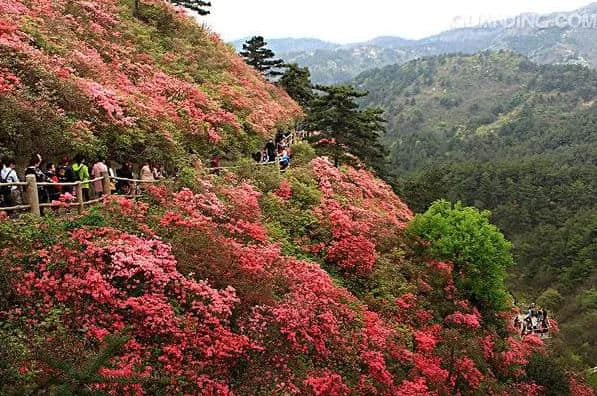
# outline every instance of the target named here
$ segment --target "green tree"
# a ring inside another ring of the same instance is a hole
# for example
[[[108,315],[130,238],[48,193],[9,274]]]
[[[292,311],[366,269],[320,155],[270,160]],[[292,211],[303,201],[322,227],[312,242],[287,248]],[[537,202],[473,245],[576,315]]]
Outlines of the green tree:
[[[375,108],[360,110],[357,100],[368,95],[368,93],[360,91],[349,85],[341,86],[317,86],[315,89],[321,92],[313,99],[308,118],[308,124],[311,129],[318,131],[331,141],[334,162],[338,167],[342,155],[346,151],[358,157],[368,165],[380,170],[385,160],[385,152],[379,140],[381,135],[385,132],[384,120],[381,116],[382,110]]]
[[[245,62],[253,67],[265,76],[268,77],[273,77],[283,75],[279,70],[284,64],[283,60],[279,59],[275,59],[275,55],[273,51],[266,47],[267,43],[262,36],[255,36],[243,43],[243,50],[239,53],[245,60]]]
[[[207,8],[211,7],[211,2],[200,0],[170,0],[171,3],[181,6],[196,12],[200,15],[207,15],[211,13]]]
[[[570,395],[569,379],[565,369],[554,356],[544,355],[539,353],[535,353],[529,358],[529,362],[526,370],[528,380],[544,387],[544,394],[547,396],[563,396]]]
[[[286,70],[278,82],[278,85],[284,89],[296,102],[300,104],[303,109],[307,110],[309,107],[313,98],[313,86],[311,82],[311,75],[309,69],[306,67],[302,68],[295,64],[290,64],[286,65],[285,64]]]
[[[388,152],[382,143],[381,138],[386,131],[386,121],[383,115],[383,110],[380,108],[368,108],[360,113],[360,127],[356,132],[356,139],[353,145],[353,151],[358,155],[360,159],[373,168],[378,172],[380,176],[388,178],[386,160]]]
[[[484,312],[499,311],[506,308],[507,296],[504,281],[506,269],[514,263],[510,251],[511,245],[497,227],[489,223],[491,212],[481,211],[472,207],[465,207],[460,203],[453,205],[443,199],[434,203],[425,214],[417,215],[409,227],[410,231],[422,238],[432,243],[431,252],[434,257],[441,260],[450,260],[454,265],[454,278],[459,289],[465,292],[467,297]]]
[[[559,308],[565,300],[560,293],[556,290],[552,288],[549,288],[543,292],[537,299],[537,303],[539,307],[545,307],[550,310],[555,310]]]

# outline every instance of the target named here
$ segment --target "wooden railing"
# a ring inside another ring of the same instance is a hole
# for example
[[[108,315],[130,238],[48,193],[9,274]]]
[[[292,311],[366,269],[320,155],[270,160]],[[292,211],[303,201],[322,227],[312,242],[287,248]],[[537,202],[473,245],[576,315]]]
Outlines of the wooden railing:
[[[280,141],[285,147],[290,147],[295,144],[304,140],[308,136],[308,132],[304,131],[292,131],[291,133]],[[232,169],[237,169],[243,166],[221,166],[219,167],[211,167],[206,170],[212,171]],[[262,162],[255,162],[255,165],[263,166],[272,165],[279,165],[279,160],[277,157],[274,161]],[[282,169],[281,172],[285,172]]]
[[[144,184],[152,184],[164,182],[164,180],[148,180],[130,179],[110,176],[106,171],[100,177],[88,180],[66,183],[40,182],[36,182],[36,176],[32,174],[26,176],[26,182],[0,183],[0,187],[11,187],[24,188],[24,200],[26,204],[7,207],[1,207],[0,211],[9,212],[23,211],[28,210],[33,216],[40,216],[43,208],[64,207],[76,207],[80,214],[86,206],[104,202],[112,193],[111,181],[116,181],[127,182],[132,185],[131,194],[121,196],[135,199],[138,195],[138,186]],[[76,202],[61,202],[59,206],[53,202],[40,202],[40,198],[39,194],[40,188],[63,188],[74,187],[75,192]],[[103,196],[85,201],[84,198],[84,185],[91,189],[91,185],[98,182],[102,183]]]
[[[304,131],[300,130],[302,131],[293,131],[287,136],[281,140],[281,142],[284,146],[289,147],[303,140],[307,137],[308,137],[308,131]]]
[[[26,182],[0,183],[0,187],[11,187],[24,188],[24,198],[25,204],[17,205],[9,207],[0,207],[0,212],[15,212],[28,210],[35,216],[40,216],[43,208],[62,207],[76,207],[80,213],[87,206],[104,202],[111,194],[111,181],[118,181],[130,183],[132,185],[131,194],[123,195],[118,196],[136,199],[139,194],[139,185],[164,182],[164,180],[148,180],[130,179],[110,176],[107,172],[104,172],[101,177],[89,180],[66,183],[37,182],[34,174],[26,175]],[[40,202],[39,191],[40,188],[58,188],[61,187],[74,187],[75,192],[76,202],[61,202],[59,206],[52,202]],[[97,198],[85,201],[84,199],[83,186],[88,186],[101,181],[102,185],[103,195]],[[303,140],[308,136],[308,132],[302,131],[294,131],[282,140],[282,144],[289,147]],[[238,166],[207,168],[208,170],[213,171],[238,168]],[[259,165],[276,165],[280,162],[276,160],[265,163],[255,163]]]

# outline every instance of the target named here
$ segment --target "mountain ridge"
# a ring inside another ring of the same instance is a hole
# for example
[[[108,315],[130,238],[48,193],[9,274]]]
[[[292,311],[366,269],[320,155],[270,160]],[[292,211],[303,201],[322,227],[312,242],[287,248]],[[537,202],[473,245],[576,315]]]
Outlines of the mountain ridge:
[[[597,52],[593,44],[597,39],[597,3],[592,3],[576,10],[543,14],[521,14],[510,18],[515,22],[497,21],[485,23],[486,26],[459,27],[416,40],[412,40],[390,36],[380,36],[364,42],[341,44],[320,41],[319,45],[301,46],[301,40],[318,40],[316,39],[298,39],[298,45],[293,43],[292,39],[269,40],[270,45],[279,56],[291,63],[295,62],[311,69],[313,80],[318,83],[341,83],[348,82],[362,72],[374,68],[396,63],[401,64],[420,57],[455,53],[470,54],[486,50],[508,49],[530,57],[535,62],[542,64],[579,64],[595,68],[597,64]],[[237,41],[233,43],[237,48],[243,41]],[[527,18],[532,15],[536,18]]]

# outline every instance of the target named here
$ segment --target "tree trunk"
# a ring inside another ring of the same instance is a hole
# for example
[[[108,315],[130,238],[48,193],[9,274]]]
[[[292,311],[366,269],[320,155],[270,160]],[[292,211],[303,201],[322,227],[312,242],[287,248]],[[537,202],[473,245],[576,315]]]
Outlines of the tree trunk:
[[[134,0],[133,9],[133,16],[137,17],[138,19],[139,15],[139,0]]]
[[[335,143],[334,146],[334,166],[337,168],[339,166],[340,148],[338,143]]]

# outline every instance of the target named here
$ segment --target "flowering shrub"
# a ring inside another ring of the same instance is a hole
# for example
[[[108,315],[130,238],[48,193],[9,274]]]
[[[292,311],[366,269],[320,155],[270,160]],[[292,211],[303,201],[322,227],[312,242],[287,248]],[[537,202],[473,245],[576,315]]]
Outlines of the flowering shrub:
[[[342,379],[336,372],[324,371],[323,372],[311,375],[303,382],[310,388],[309,390],[313,395],[322,396],[341,396],[349,394],[349,388],[343,384]]]
[[[39,264],[24,273],[16,290],[28,299],[18,310],[29,311],[27,331],[34,331],[36,324],[44,320],[51,312],[59,307],[65,310],[60,322],[73,334],[83,328],[82,336],[92,343],[102,342],[106,335],[124,331],[132,338],[99,374],[113,378],[150,377],[155,369],[170,379],[163,386],[173,392],[179,392],[189,385],[193,390],[198,384],[227,387],[220,380],[230,364],[256,346],[246,337],[232,332],[229,322],[233,307],[239,302],[232,287],[218,291],[207,284],[184,277],[176,269],[176,262],[168,246],[156,240],[147,240],[108,229],[100,229],[95,231],[75,231],[68,243],[54,246],[50,252],[39,251]],[[98,388],[107,390],[115,386],[98,384]],[[19,315],[15,310],[8,315]]]
[[[245,394],[348,395],[540,394],[544,388],[528,379],[530,358],[546,351],[538,337],[519,337],[512,328],[507,338],[500,337],[454,284],[452,263],[429,260],[410,248],[403,230],[412,215],[399,199],[369,173],[348,168],[338,170],[321,158],[301,168],[294,167],[276,187],[266,186],[262,192],[250,180],[228,172],[215,177],[201,174],[192,190],[171,191],[164,187],[149,187],[146,202],[112,197],[101,211],[63,227],[50,222],[24,234],[20,243],[11,228],[6,228],[0,268],[12,268],[10,277],[0,277],[0,290],[15,290],[14,304],[1,303],[0,316],[6,325],[0,335],[10,348],[14,369],[3,381],[1,392],[42,386],[49,375],[69,384],[78,381],[89,389],[114,394],[154,394],[158,392],[215,395]],[[84,376],[49,364],[47,360],[62,362],[58,367],[96,367],[94,375]],[[588,390],[574,378],[566,385],[579,394]],[[121,334],[127,338],[116,348],[109,349],[113,339]],[[110,351],[100,365],[92,362],[103,351]],[[311,185],[319,185],[321,197],[307,192]],[[289,244],[301,257],[286,254]],[[285,198],[285,185],[293,195]],[[502,320],[511,322],[506,312]],[[42,358],[51,351],[52,359]]]
[[[391,190],[388,185],[376,179],[367,171],[348,168],[345,174],[325,159],[319,158],[312,162],[312,170],[318,180],[320,188],[324,194],[321,206],[315,212],[325,224],[329,224],[334,239],[330,244],[326,258],[348,272],[363,275],[371,273],[376,261],[376,250],[382,250],[388,242],[394,240],[412,217],[412,213]],[[343,205],[336,198],[342,195],[351,205]]]
[[[73,150],[88,154],[113,152],[127,160],[139,155],[139,148],[148,153],[160,153],[165,161],[177,149],[194,147],[198,150],[208,144],[229,144],[241,134],[254,131],[263,136],[270,135],[276,126],[289,123],[300,114],[300,108],[279,88],[269,83],[244,62],[214,34],[207,31],[184,13],[162,1],[141,1],[141,18],[134,18],[130,3],[113,0],[79,1],[60,0],[54,1],[0,0],[0,94],[12,94],[13,100],[7,104],[0,100],[0,107],[10,107],[13,114],[34,112],[43,123],[48,117],[41,112],[45,108],[57,118],[52,122],[62,127],[55,146],[46,156],[71,155]],[[28,158],[27,145],[13,154]],[[33,129],[46,129],[40,125],[31,125]]]
[[[286,180],[284,180],[280,186],[280,187],[276,193],[279,197],[285,200],[289,200],[292,196],[292,191],[290,183]]]

